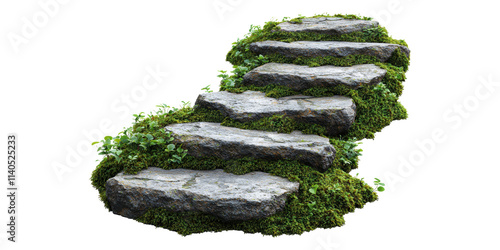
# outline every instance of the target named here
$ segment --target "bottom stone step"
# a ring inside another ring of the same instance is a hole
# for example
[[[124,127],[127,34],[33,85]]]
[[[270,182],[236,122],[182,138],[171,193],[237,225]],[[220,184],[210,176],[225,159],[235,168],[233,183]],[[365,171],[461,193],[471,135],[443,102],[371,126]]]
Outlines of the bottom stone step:
[[[196,211],[214,215],[226,220],[246,220],[270,216],[283,209],[288,195],[299,190],[299,183],[292,182],[287,179],[262,172],[253,172],[243,175],[238,175],[227,173],[220,169],[214,170],[198,170],[178,169],[166,170],[152,167],[141,171],[135,175],[126,175],[121,173],[106,182],[106,194],[112,212],[129,218],[137,218],[150,209],[160,207],[174,212]]]

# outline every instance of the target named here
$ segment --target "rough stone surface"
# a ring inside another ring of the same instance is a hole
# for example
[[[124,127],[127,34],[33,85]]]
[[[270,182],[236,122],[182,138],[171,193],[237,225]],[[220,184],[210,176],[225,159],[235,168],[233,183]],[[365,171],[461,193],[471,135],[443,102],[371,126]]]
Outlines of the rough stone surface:
[[[329,135],[335,135],[347,132],[347,131],[354,121],[356,112],[356,107],[351,98],[343,96],[322,97],[296,96],[283,97],[278,99],[274,98],[266,97],[264,93],[256,91],[246,91],[240,94],[223,91],[219,92],[206,93],[199,95],[195,106],[200,107],[219,110],[226,116],[241,122],[248,122],[275,115],[284,115],[297,121],[302,122],[321,125],[327,128]]]
[[[350,33],[365,30],[363,29],[374,28],[378,26],[378,22],[374,21],[366,20],[349,19],[326,17],[321,17],[319,18],[306,18],[302,19],[302,23],[297,23],[285,22],[278,25],[281,28],[280,31],[289,32],[311,32],[325,34],[338,35]]]
[[[121,173],[106,182],[106,192],[108,201],[113,212],[128,218],[136,218],[142,215],[149,209],[161,207],[174,212],[196,211],[214,215],[226,220],[244,220],[267,217],[283,209],[288,194],[298,191],[299,183],[291,182],[287,179],[261,172],[253,172],[243,175],[237,175],[226,173],[222,169],[212,170],[195,170],[179,169],[167,170],[151,167],[140,172],[136,175],[125,175]]]
[[[382,62],[387,61],[390,57],[395,49],[399,48],[409,57],[410,50],[407,47],[395,44],[383,43],[361,43],[337,41],[297,41],[288,43],[277,41],[262,41],[250,44],[250,50],[255,53],[264,55],[277,53],[289,57],[316,57],[327,56],[342,57],[350,55],[368,55],[377,57]]]
[[[387,71],[373,64],[366,64],[356,65],[349,67],[341,67],[329,65],[316,67],[311,67],[302,65],[273,63],[268,63],[256,68],[244,75],[243,80],[243,85],[265,86],[271,84],[282,85],[299,91],[314,87],[323,87],[334,86],[340,84],[344,85],[350,88],[356,89],[363,85],[373,85],[381,82]]]
[[[304,134],[296,130],[290,134],[253,130],[247,130],[230,127],[224,127],[217,123],[201,122],[195,123],[189,123],[173,124],[165,127],[166,131],[171,131],[174,138],[174,143],[182,144],[187,149],[189,154],[195,157],[207,157],[214,156],[225,160],[246,157],[251,157],[259,159],[278,160],[285,159],[296,160],[312,167],[316,168],[321,171],[327,170],[331,165],[335,156],[335,148],[329,143],[329,139],[321,136]]]

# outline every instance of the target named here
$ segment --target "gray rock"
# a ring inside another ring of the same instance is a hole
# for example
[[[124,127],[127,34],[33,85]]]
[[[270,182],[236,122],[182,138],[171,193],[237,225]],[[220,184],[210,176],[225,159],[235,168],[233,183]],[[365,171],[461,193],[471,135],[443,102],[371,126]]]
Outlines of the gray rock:
[[[166,131],[171,132],[174,139],[174,143],[182,144],[187,149],[189,154],[195,157],[207,157],[214,156],[225,160],[246,157],[252,157],[258,159],[279,160],[283,159],[296,160],[319,170],[324,171],[328,169],[331,165],[335,156],[335,148],[329,143],[329,139],[322,136],[303,134],[299,131],[295,131],[290,134],[252,130],[247,130],[230,127],[224,127],[217,123],[201,122],[189,123],[174,124],[164,127]]]
[[[337,41],[297,41],[288,43],[277,41],[263,41],[250,44],[250,50],[255,53],[264,55],[277,53],[285,56],[294,58],[299,56],[304,57],[318,57],[327,56],[342,57],[350,55],[368,55],[377,57],[382,62],[387,61],[390,57],[395,49],[399,48],[409,57],[410,50],[407,47],[395,44],[383,43],[361,43]]]
[[[136,175],[125,175],[121,173],[106,182],[106,190],[107,198],[113,213],[130,218],[136,218],[142,215],[149,209],[161,207],[174,212],[196,211],[217,216],[225,220],[246,220],[266,217],[274,214],[284,208],[288,194],[298,191],[299,183],[291,182],[287,179],[261,172],[253,172],[243,175],[237,175],[226,173],[222,169],[204,171],[181,169],[167,170],[151,167],[141,171]]]
[[[195,107],[200,107],[220,110],[224,115],[241,122],[251,122],[266,117],[270,117],[274,115],[284,115],[293,119],[299,122],[322,125],[328,129],[328,135],[335,135],[347,132],[355,119],[356,107],[351,98],[343,96],[321,97],[318,98],[305,96],[291,96],[277,99],[266,97],[264,93],[256,91],[247,91],[239,94],[224,91],[220,92],[205,93],[198,96]]]
[[[312,67],[301,65],[273,63],[268,63],[256,68],[244,75],[243,80],[243,85],[265,86],[271,84],[282,85],[298,91],[307,89],[313,87],[323,87],[334,86],[340,84],[344,85],[350,88],[356,89],[363,85],[375,85],[382,81],[387,71],[373,64],[366,64],[356,65],[349,67],[341,67],[329,65],[316,67]]]
[[[325,17],[321,17],[319,18],[306,18],[302,19],[302,23],[295,23],[287,22],[281,23],[277,26],[280,27],[280,31],[287,32],[311,32],[324,34],[337,35],[345,34],[360,31],[366,29],[378,27],[378,22],[374,21],[366,20],[349,19]]]

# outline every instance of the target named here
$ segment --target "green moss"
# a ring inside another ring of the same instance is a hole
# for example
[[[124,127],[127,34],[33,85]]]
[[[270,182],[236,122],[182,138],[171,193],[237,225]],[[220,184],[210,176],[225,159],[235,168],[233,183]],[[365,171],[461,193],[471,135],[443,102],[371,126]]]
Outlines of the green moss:
[[[361,64],[373,64],[381,61],[374,56],[362,55],[351,55],[343,57],[335,57],[331,56],[319,57],[301,57],[303,56],[296,57],[286,57],[280,54],[273,54],[265,56],[272,62],[303,65],[307,65],[313,67],[327,65],[343,66],[344,67],[356,65]]]
[[[395,66],[402,67],[404,71],[407,71],[409,66],[409,58],[405,55],[407,54],[403,53],[399,48],[393,52],[391,56],[388,60],[387,62]]]

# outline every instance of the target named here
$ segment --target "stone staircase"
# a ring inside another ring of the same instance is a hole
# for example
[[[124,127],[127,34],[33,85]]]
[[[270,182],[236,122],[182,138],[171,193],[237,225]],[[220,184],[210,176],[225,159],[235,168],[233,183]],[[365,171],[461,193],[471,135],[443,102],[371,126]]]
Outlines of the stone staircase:
[[[106,191],[110,207],[114,213],[130,218],[137,218],[149,209],[161,207],[177,212],[195,211],[213,215],[224,220],[237,221],[268,217],[280,211],[285,207],[288,195],[299,191],[299,183],[258,171],[242,175],[227,174],[221,170],[191,170],[181,169],[165,170],[151,167],[131,176],[120,174],[106,181]],[[306,134],[296,131],[289,134],[254,130],[248,130],[222,126],[218,123],[204,122],[172,124],[164,128],[167,132],[171,132],[175,143],[186,148],[192,157],[215,157],[225,160],[247,157],[268,160],[295,160],[323,172],[329,169],[337,153],[327,137]],[[249,122],[277,115],[281,115],[299,122],[322,125],[326,128],[328,137],[345,134],[354,122],[356,115],[356,106],[352,99],[345,96],[315,97],[299,95],[280,98],[266,97],[264,93],[253,91],[246,91],[240,94],[223,91],[200,94],[194,107],[217,110],[225,116],[240,122]],[[386,70],[372,64],[365,64],[346,67],[339,67],[330,65],[315,67],[270,62],[254,69],[246,74],[243,79],[242,85],[264,86],[271,84],[286,86],[294,90],[304,90],[313,87],[322,87],[342,85],[355,89],[380,83],[386,74]],[[409,50],[401,45],[382,43],[366,43],[327,41],[299,41],[287,43],[276,41],[264,41],[251,44],[250,51],[261,55],[278,54],[287,57],[314,57],[323,56],[344,57],[350,55],[363,55],[374,56],[384,63],[397,48],[409,56]],[[314,32],[322,34],[346,34],[378,26],[378,22],[363,20],[355,20],[338,18],[308,18],[298,24],[287,22],[279,24],[282,32]]]

